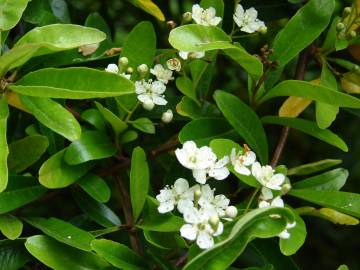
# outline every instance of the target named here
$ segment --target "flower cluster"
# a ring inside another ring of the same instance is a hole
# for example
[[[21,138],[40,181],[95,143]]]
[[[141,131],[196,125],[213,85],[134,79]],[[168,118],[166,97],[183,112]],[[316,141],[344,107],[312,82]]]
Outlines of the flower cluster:
[[[229,161],[229,157],[218,160],[215,154],[210,147],[205,146],[198,148],[194,142],[189,141],[184,143],[183,148],[175,150],[175,153],[178,160],[184,167],[191,170],[195,179],[198,183],[191,187],[186,179],[180,178],[176,180],[173,186],[167,186],[155,197],[159,202],[158,212],[163,213],[170,212],[176,208],[183,216],[185,223],[180,230],[181,236],[191,241],[195,241],[200,248],[205,249],[212,247],[214,244],[214,238],[223,232],[223,220],[231,220],[237,216],[237,208],[233,206],[229,205],[230,200],[223,195],[215,195],[215,189],[212,189],[206,182],[208,178],[213,178],[219,180],[223,180],[229,175],[229,171],[226,167]]]
[[[233,16],[234,21],[241,31],[248,33],[252,33],[257,32],[266,33],[267,29],[263,21],[262,21],[257,18],[258,14],[257,10],[253,7],[246,10],[245,11],[241,4],[237,4],[234,15]]]

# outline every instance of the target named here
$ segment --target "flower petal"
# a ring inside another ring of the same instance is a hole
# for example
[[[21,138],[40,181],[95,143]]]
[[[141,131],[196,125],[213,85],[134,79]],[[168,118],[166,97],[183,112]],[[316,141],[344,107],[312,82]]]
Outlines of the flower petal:
[[[197,234],[197,230],[194,226],[189,224],[185,224],[180,228],[180,232],[181,236],[187,239],[192,241],[196,239]]]
[[[214,241],[212,236],[205,231],[200,231],[196,242],[198,246],[202,249],[206,249],[210,248],[214,245]]]

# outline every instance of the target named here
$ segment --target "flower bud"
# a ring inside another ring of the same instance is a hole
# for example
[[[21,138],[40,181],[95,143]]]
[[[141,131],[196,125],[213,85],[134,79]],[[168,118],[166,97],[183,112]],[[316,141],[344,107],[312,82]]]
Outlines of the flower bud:
[[[200,189],[196,189],[194,193],[194,203],[195,207],[197,207],[199,200],[202,194]]]
[[[147,72],[148,74],[149,69],[147,65],[146,64],[142,64],[138,66],[137,69],[137,70],[140,74],[145,75]]]
[[[351,38],[355,38],[357,36],[357,32],[353,30],[349,32],[349,37]]]
[[[166,123],[166,124],[171,122],[173,118],[173,113],[171,109],[167,110],[167,111],[163,113],[161,118],[162,122]]]
[[[185,12],[183,15],[183,22],[185,22],[186,23],[191,21],[192,19],[192,13],[190,12]]]
[[[266,26],[262,26],[261,28],[260,26],[259,33],[262,34],[266,34],[267,32],[267,27]]]
[[[218,228],[220,221],[219,217],[216,215],[214,215],[210,217],[209,222],[210,225],[212,229],[216,232],[218,229]]]
[[[182,70],[181,69],[181,63],[179,59],[177,58],[172,58],[168,60],[167,61],[166,63],[169,70],[178,71]]]
[[[122,66],[127,66],[129,61],[128,62],[128,58],[126,57],[121,57],[119,60],[119,65]]]
[[[237,216],[238,212],[237,208],[234,206],[228,206],[225,211],[225,215],[230,218],[235,218]]]
[[[177,26],[176,23],[172,20],[168,21],[167,20],[167,24],[170,29],[173,29]]]
[[[134,71],[132,67],[128,67],[126,71],[127,73],[132,74]]]
[[[117,65],[112,63],[113,64],[109,64],[105,69],[106,72],[115,73],[116,75],[119,71],[119,69]]]
[[[153,101],[149,99],[145,101],[142,105],[145,110],[151,111],[154,107],[155,105]]]
[[[352,11],[352,8],[350,7],[346,7],[345,9],[344,7],[343,14],[345,16],[349,15]]]
[[[281,194],[284,195],[288,193],[291,189],[291,185],[287,183],[285,184],[281,187]]]
[[[337,31],[340,31],[344,29],[345,27],[344,23],[339,22],[336,26]]]

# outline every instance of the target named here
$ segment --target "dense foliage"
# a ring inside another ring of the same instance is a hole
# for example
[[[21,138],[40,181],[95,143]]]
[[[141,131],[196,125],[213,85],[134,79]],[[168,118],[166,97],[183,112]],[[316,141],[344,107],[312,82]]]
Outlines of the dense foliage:
[[[317,262],[305,262],[307,257],[298,255],[315,236],[307,237],[307,230],[312,231],[313,219],[333,223],[338,231],[360,223],[360,196],[350,182],[360,175],[356,166],[360,149],[351,126],[357,126],[360,113],[360,67],[356,64],[360,59],[360,1],[310,0],[261,0],[228,1],[218,0],[153,2],[149,0],[110,1],[20,0],[0,0],[0,233],[0,270],[33,269],[78,270],[125,269],[306,269]],[[356,260],[333,261],[325,262],[318,266],[344,269],[360,267]],[[315,221],[315,227],[330,228]]]

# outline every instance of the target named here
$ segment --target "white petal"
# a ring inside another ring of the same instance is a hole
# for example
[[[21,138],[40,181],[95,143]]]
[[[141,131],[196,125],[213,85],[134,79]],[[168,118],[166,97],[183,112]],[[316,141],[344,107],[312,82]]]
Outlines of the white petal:
[[[184,213],[187,209],[192,208],[194,206],[193,201],[189,200],[183,200],[181,199],[178,201],[177,208],[180,213]]]
[[[251,171],[252,169],[252,175],[253,173],[254,177],[258,179],[261,176],[262,170],[261,166],[259,162],[254,162],[256,163],[253,163],[252,167]]]
[[[238,162],[237,162],[234,167],[234,170],[238,173],[243,175],[247,175],[247,176],[251,174],[251,171],[246,167],[242,165]]]
[[[221,208],[225,210],[228,206],[230,202],[230,201],[225,195],[219,194],[221,195],[216,195],[214,199],[214,204],[217,208]]]
[[[287,223],[286,229],[291,229],[295,227],[296,225],[296,221],[292,222],[294,223]]]
[[[201,198],[199,199],[202,199],[208,202],[212,202],[214,199],[214,190],[207,184],[208,185],[203,185],[201,188]]]
[[[181,58],[185,60],[189,59],[188,58],[189,52],[183,51],[179,51],[179,53],[178,53]]]
[[[206,249],[210,248],[214,245],[214,241],[212,236],[205,231],[200,231],[198,235],[197,240],[196,242],[198,246],[202,249]]]
[[[285,230],[281,232],[278,236],[279,238],[284,239],[289,239],[290,238],[290,234],[285,228]]]
[[[224,157],[216,162],[215,165],[216,168],[220,168],[226,166],[229,162],[230,158],[229,160],[229,156],[224,156]]]
[[[198,210],[196,208],[192,207],[185,209],[185,210],[183,214],[184,220],[188,223],[196,224],[200,222],[200,214]]]
[[[212,177],[217,180],[223,180],[228,177],[230,173],[229,170],[225,167],[221,168],[219,168],[211,169],[209,172],[209,176]]]
[[[206,182],[206,170],[200,169],[194,169],[196,170],[192,170],[193,176],[197,182],[201,184],[205,184]]]
[[[274,175],[273,175],[270,180],[271,185],[275,186],[279,186],[279,187],[283,184],[285,180],[285,176],[283,174],[279,173]]]
[[[280,196],[278,196],[274,198],[271,203],[271,206],[276,207],[284,207],[284,203]]]
[[[141,94],[137,96],[138,100],[143,103],[144,103],[150,100],[151,101],[152,101],[151,97],[146,93],[142,94]]]
[[[189,224],[185,224],[180,228],[180,232],[181,236],[187,239],[192,241],[196,239],[197,233],[197,228]]]
[[[159,213],[166,213],[172,211],[174,208],[174,203],[172,201],[169,201],[161,203],[160,204],[158,208]]]
[[[250,8],[245,11],[245,15],[248,19],[248,21],[252,22],[256,20],[258,15],[258,13],[256,9],[252,7]]]
[[[213,235],[216,236],[218,236],[222,234],[223,232],[224,226],[222,222],[219,222],[219,224],[217,230]]]
[[[119,71],[119,69],[117,65],[115,64],[109,64],[105,69],[105,71],[112,73],[116,73],[116,75]]]
[[[263,201],[264,200],[269,200],[273,199],[273,194],[271,190],[271,189],[264,187],[262,187],[261,192]]]
[[[196,59],[203,58],[205,56],[205,52],[193,52],[192,55],[193,58],[198,58]]]
[[[156,95],[152,95],[152,99],[155,104],[160,105],[166,105],[168,103],[166,99],[165,100],[162,96]]]
[[[189,188],[189,184],[187,180],[183,178],[180,178],[176,180],[174,184],[174,187],[176,194],[181,194],[188,190]]]
[[[266,201],[260,201],[258,205],[259,208],[265,208],[270,207],[270,203],[269,203]]]
[[[173,200],[173,193],[170,189],[166,188],[159,191],[161,192],[156,196],[156,198],[160,203],[163,202],[171,200]]]
[[[249,166],[253,164],[256,160],[256,154],[254,152],[250,151],[249,151],[245,153],[244,159],[244,163],[242,163],[246,166]]]

